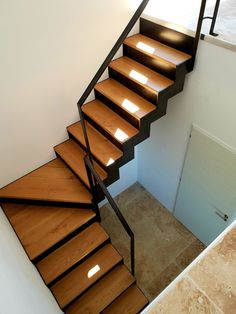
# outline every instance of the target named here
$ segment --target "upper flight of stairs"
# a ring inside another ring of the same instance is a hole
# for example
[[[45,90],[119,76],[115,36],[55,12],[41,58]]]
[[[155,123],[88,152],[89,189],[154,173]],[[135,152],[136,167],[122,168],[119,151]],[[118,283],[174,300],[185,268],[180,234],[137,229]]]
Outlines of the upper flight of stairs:
[[[59,305],[65,313],[139,313],[149,302],[135,283],[135,279],[123,264],[122,257],[111,244],[109,237],[101,226],[93,208],[92,197],[83,158],[87,154],[80,120],[67,128],[69,139],[55,147],[56,158],[43,166],[10,184],[0,190],[0,201],[5,213],[19,238],[29,258],[37,268],[45,283],[51,290]],[[149,137],[151,123],[166,114],[168,99],[183,90],[185,75],[192,70],[192,56],[193,38],[149,21],[140,19],[140,34],[129,37],[124,41],[123,48],[124,56],[112,61],[108,67],[109,78],[96,84],[94,91],[95,99],[82,106],[95,169],[107,186],[119,179],[119,168],[134,157],[134,146]]]

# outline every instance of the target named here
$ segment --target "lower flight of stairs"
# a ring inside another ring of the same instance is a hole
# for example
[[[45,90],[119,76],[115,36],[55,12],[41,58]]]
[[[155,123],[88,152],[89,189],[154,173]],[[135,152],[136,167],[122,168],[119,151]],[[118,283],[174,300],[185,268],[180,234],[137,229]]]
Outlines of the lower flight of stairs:
[[[109,237],[99,223],[99,217],[95,214],[84,159],[86,149],[81,120],[68,127],[68,140],[55,147],[56,158],[43,166],[10,184],[0,190],[0,203],[31,261],[35,264],[45,283],[51,290],[61,308],[67,313],[125,313],[134,314],[140,312],[148,302],[146,298],[135,283],[135,279],[124,265],[122,258],[110,242]],[[81,106],[83,113],[95,169],[105,184],[107,186],[119,179],[119,168],[134,157],[134,146],[149,137],[151,123],[166,114],[168,99],[182,91],[186,74],[192,70],[192,56],[193,38],[149,21],[140,19],[140,34],[129,37],[124,41],[123,48],[124,56],[112,61],[108,66],[109,78],[96,84],[94,91],[95,99]]]
[[[42,277],[45,283],[51,290],[62,310],[66,313],[137,313],[147,305],[148,301],[141,291],[135,283],[135,279],[123,263],[122,258],[110,242],[110,238],[97,220],[96,216],[93,210],[88,208],[78,208],[60,207],[7,203],[2,203],[3,209],[19,238],[29,258],[35,265]]]

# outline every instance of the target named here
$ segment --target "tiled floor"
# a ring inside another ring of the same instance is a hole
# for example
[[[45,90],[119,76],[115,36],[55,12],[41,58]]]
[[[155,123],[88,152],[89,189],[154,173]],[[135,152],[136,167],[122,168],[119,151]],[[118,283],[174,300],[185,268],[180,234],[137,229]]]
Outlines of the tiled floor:
[[[236,220],[231,225],[211,244],[207,248],[196,263],[186,272],[168,289],[165,294],[156,299],[144,313],[158,313],[177,314],[175,313],[187,314],[191,313],[202,314],[236,314],[236,284],[235,280],[236,260]]]
[[[185,27],[189,29],[195,30],[198,17],[201,0],[190,1],[188,0],[181,0],[177,1],[171,0],[150,0],[150,1],[145,11],[146,14],[162,19],[166,21],[180,25]],[[219,38],[236,44],[236,0],[221,0],[218,16],[215,28],[215,32],[219,34]],[[213,16],[213,12],[215,7],[216,0],[208,0],[206,8],[205,16]],[[210,27],[211,21],[212,20],[206,19],[203,24],[203,28],[202,32],[208,35]]]
[[[135,234],[136,248],[135,258],[136,262],[136,277],[139,285],[150,301],[154,298],[194,259],[204,248],[203,244],[197,239],[180,223],[155,199],[139,184],[137,183],[115,198],[124,216],[131,227]],[[111,237],[113,243],[124,258],[128,267],[130,261],[129,254],[129,239],[109,205],[106,205],[101,208],[102,224]]]

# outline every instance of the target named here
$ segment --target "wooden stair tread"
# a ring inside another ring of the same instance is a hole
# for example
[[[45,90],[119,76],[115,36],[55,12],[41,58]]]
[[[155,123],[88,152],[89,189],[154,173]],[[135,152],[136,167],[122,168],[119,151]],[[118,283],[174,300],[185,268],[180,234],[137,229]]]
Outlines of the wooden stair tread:
[[[141,310],[148,304],[148,300],[147,299],[141,291],[136,285],[133,285],[129,288],[120,296],[109,306],[101,313],[104,314],[118,314],[122,313],[123,314],[135,314],[140,313]]]
[[[128,114],[133,116],[136,120],[140,121],[144,117],[152,112],[156,109],[156,106],[146,100],[134,92],[118,82],[111,78],[98,83],[94,88],[109,99],[123,110],[127,112]]]
[[[92,209],[67,208],[61,207],[27,205],[4,203],[2,205],[6,214],[31,260],[35,259],[51,247],[82,226],[96,216]]]
[[[122,151],[111,142],[86,121],[85,121],[88,137],[92,154],[106,167],[110,165],[120,159],[123,155]],[[85,142],[83,134],[82,127],[80,122],[78,122],[68,127],[68,132],[77,140],[84,146],[85,146]]]
[[[46,257],[36,265],[44,280],[47,284],[51,283],[51,282],[85,257],[107,240],[110,238],[99,223],[94,223],[62,246],[52,253]]]
[[[83,183],[89,187],[89,183],[85,166],[84,162],[84,158],[86,154],[84,150],[76,143],[71,139],[70,139],[60,144],[54,148],[56,152],[65,162],[78,176],[83,182]],[[95,161],[94,164],[95,169],[103,181],[107,178],[107,174]]]
[[[165,45],[161,43],[143,35],[139,34],[126,38],[124,42],[124,44],[141,52],[145,54],[154,58],[160,59],[164,59],[164,60],[169,62],[176,66],[177,66],[191,59],[191,55],[185,53]]]
[[[109,67],[115,70],[128,78],[133,81],[146,88],[151,90],[158,94],[160,92],[164,90],[174,84],[174,82],[173,81],[158,73],[129,58],[124,56],[113,61],[109,64]]]
[[[99,125],[102,128],[119,142],[123,143],[138,134],[138,130],[108,107],[99,100],[95,100],[88,103],[84,104],[82,108],[83,112]]]
[[[120,266],[116,267],[113,271],[108,274],[95,285],[91,288],[81,297],[65,310],[65,314],[78,314],[91,313],[95,314],[99,313],[103,310],[110,304],[122,293],[131,285],[136,281],[124,265]]]
[[[12,183],[8,185],[0,190],[0,199],[18,199],[46,201],[80,203],[91,203],[91,195],[79,181],[75,175],[70,170],[58,157],[52,161]]]
[[[75,269],[63,278],[52,287],[52,291],[58,302],[63,309],[66,306],[88,288],[95,282],[121,261],[122,259],[118,252],[113,248],[111,244],[107,244],[106,246],[101,249],[82,264]],[[93,275],[93,271],[96,273]]]

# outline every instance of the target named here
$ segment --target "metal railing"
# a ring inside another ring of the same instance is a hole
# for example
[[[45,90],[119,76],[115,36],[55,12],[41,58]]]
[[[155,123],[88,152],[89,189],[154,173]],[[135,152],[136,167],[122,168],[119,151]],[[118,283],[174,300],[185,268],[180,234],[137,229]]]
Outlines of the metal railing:
[[[216,0],[216,2],[213,15],[211,18],[211,16],[207,16],[202,19],[210,19],[212,20],[210,28],[209,34],[216,37],[216,36],[220,35],[214,32],[214,31],[217,18],[219,10],[220,4],[220,0]]]
[[[104,72],[107,68],[109,64],[112,60],[119,49],[122,45],[125,39],[128,35],[143,12],[149,1],[150,0],[144,0],[139,7],[122,33],[112,49],[95,75],[94,77],[79,100],[77,104],[81,120],[81,123],[84,135],[86,145],[87,153],[88,154],[91,161],[92,161],[91,152],[91,150],[87,133],[84,118],[84,116],[81,108],[84,103],[94,88],[96,84]]]
[[[99,201],[98,188],[99,187],[104,195],[107,199],[119,220],[130,238],[131,273],[134,275],[135,273],[135,245],[134,234],[130,227],[126,221],[119,208],[109,192],[106,187],[102,180],[96,171],[93,166],[93,162],[90,145],[86,128],[84,114],[82,110],[82,106],[94,88],[96,84],[110,63],[139,18],[143,12],[149,1],[150,0],[144,0],[140,5],[128,24],[125,29],[122,33],[112,49],[95,75],[79,100],[77,104],[80,116],[83,133],[85,141],[85,145],[86,155],[84,159],[92,195],[94,208],[99,219],[101,221],[100,214],[98,205]],[[193,64],[196,56],[198,45],[199,40],[201,35],[201,30],[206,4],[206,0],[202,0],[197,27],[196,34],[194,41],[192,56]]]
[[[87,154],[84,159],[88,177],[90,182],[93,199],[96,200],[98,199],[98,194],[96,184],[97,183],[100,188],[105,196],[122,225],[129,236],[130,238],[130,251],[131,259],[130,257],[131,263],[131,272],[134,276],[135,274],[135,245],[134,234],[130,227],[126,221],[119,208],[109,192],[105,185],[96,171],[93,166]],[[95,202],[96,211],[99,213],[98,203]],[[100,213],[99,216],[100,218]]]
[[[194,42],[192,57],[193,57],[193,64],[194,64],[197,52],[199,42],[201,34],[202,25],[204,17],[205,10],[206,6],[207,0],[202,0],[199,14],[197,26],[196,31]]]

